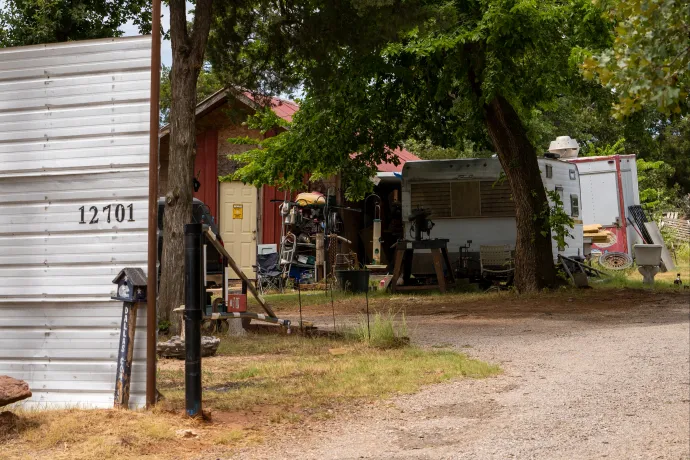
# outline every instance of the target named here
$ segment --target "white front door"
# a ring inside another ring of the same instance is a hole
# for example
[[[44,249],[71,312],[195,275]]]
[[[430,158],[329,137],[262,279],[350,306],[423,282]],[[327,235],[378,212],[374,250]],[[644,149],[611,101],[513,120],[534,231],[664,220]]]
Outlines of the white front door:
[[[256,263],[257,245],[257,219],[258,189],[251,185],[246,185],[238,181],[220,182],[220,231],[224,242],[225,248],[247,277],[251,279],[255,279],[255,273],[253,267]],[[240,278],[229,268],[228,273],[228,279],[236,279]]]

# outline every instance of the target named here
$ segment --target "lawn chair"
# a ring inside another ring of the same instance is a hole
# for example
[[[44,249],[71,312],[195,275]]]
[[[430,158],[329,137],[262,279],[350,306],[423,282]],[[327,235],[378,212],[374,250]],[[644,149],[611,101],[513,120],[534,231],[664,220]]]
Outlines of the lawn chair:
[[[276,252],[273,253],[265,254],[257,254],[257,286],[261,294],[264,295],[271,290],[276,290],[282,293],[284,277],[279,262],[279,254]]]
[[[501,285],[500,282],[504,280],[507,286],[512,283],[514,272],[514,264],[510,246],[506,245],[491,246],[485,245],[480,245],[480,266],[482,278],[492,281],[493,285],[490,289],[500,289]]]

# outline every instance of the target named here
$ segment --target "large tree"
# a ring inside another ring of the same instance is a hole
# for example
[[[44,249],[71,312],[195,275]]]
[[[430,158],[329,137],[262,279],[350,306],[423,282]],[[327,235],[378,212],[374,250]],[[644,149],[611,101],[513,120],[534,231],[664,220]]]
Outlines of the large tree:
[[[161,262],[162,266],[159,293],[159,317],[171,321],[171,311],[184,303],[184,224],[191,222],[193,191],[193,170],[196,153],[195,146],[195,112],[197,100],[196,90],[198,77],[203,65],[206,46],[212,21],[213,0],[196,0],[193,22],[188,23],[186,4],[185,0],[170,0],[170,34],[173,60],[170,75],[171,98],[170,109],[170,139],[168,177],[168,189],[165,193],[165,208],[164,219],[165,237]]]
[[[411,137],[427,139],[440,146],[456,145],[460,139],[486,136],[497,153],[509,181],[516,206],[517,237],[516,246],[516,287],[523,293],[554,285],[556,279],[551,250],[548,205],[537,162],[537,152],[523,121],[531,109],[554,98],[580,78],[570,56],[574,48],[609,39],[608,25],[589,1],[474,0],[449,2],[314,1],[313,2],[298,8],[282,7],[259,32],[267,32],[255,47],[267,54],[279,44],[292,65],[301,71],[307,96],[289,131],[244,156],[249,163],[239,172],[239,177],[254,184],[299,181],[305,171],[326,175],[336,171],[355,172],[346,176],[356,179],[349,190],[352,197],[365,191],[367,178],[380,160],[391,158],[391,150]]]
[[[151,2],[147,0],[121,0],[117,1],[103,0],[5,0],[0,7],[0,46],[15,46],[122,36],[120,27],[130,21],[139,26],[140,33],[151,33]]]

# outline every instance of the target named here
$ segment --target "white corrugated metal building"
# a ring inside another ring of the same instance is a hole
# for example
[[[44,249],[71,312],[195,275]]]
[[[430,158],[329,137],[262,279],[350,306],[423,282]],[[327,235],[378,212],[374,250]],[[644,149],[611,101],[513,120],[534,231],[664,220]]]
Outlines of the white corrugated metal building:
[[[110,300],[113,278],[125,266],[146,268],[147,254],[149,112],[151,37],[133,37],[0,49],[0,373],[28,381],[33,393],[28,405],[112,407],[122,303]],[[138,405],[145,403],[145,308],[139,309],[132,376],[131,404]]]

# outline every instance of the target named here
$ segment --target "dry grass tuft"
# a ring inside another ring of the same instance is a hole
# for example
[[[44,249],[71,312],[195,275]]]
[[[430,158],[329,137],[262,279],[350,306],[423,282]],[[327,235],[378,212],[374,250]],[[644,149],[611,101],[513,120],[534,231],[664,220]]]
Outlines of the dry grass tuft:
[[[167,413],[159,410],[149,412],[137,411],[68,409],[70,410],[45,410],[17,411],[18,427],[0,445],[0,459],[56,459],[84,460],[135,459],[141,458],[155,459],[185,458],[189,454],[201,452],[215,445],[234,446],[245,444],[241,430],[226,430],[221,426],[212,427],[200,422],[186,418],[180,414]],[[198,438],[185,438],[176,436],[176,430],[191,429],[199,434]]]

